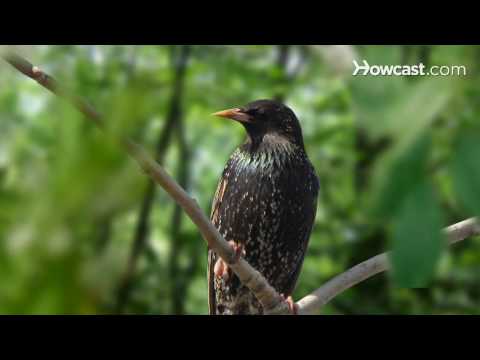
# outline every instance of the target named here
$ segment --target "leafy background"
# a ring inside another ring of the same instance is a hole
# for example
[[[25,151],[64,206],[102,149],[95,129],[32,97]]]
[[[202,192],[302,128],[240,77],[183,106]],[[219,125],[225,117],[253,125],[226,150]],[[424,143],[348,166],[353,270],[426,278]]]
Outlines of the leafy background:
[[[322,183],[316,221],[304,267],[294,297],[303,297],[336,274],[380,252],[392,249],[393,272],[376,276],[343,293],[322,309],[323,314],[475,314],[480,312],[480,243],[474,237],[446,251],[439,229],[480,212],[480,169],[479,84],[480,47],[472,46],[281,46],[43,46],[21,47],[17,50],[76,92],[90,101],[106,118],[107,137],[71,107],[4,63],[0,64],[0,313],[12,314],[129,313],[162,314],[207,314],[206,247],[192,223],[159,187],[153,186],[133,161],[117,148],[114,139],[126,134],[145,146],[209,213],[216,183],[230,154],[246,135],[240,125],[209,116],[213,112],[260,98],[280,97],[295,111],[302,124],[307,150]],[[352,59],[365,59],[371,64],[465,65],[468,76],[424,77],[352,76]]]

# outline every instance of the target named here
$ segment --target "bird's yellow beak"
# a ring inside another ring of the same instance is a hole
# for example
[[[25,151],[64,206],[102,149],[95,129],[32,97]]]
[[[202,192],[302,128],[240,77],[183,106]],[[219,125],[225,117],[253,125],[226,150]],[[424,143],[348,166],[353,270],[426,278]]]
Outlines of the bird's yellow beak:
[[[248,114],[244,112],[239,108],[232,108],[234,109],[229,109],[217,112],[212,114],[212,115],[231,119],[236,120],[240,122],[247,122],[245,123],[251,122],[251,118]]]

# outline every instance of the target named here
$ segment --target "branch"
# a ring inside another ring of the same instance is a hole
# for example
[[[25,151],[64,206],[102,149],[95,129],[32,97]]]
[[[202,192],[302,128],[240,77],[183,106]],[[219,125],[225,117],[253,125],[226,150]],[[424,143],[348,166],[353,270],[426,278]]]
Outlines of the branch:
[[[237,260],[233,250],[201,210],[195,199],[191,198],[149,154],[139,145],[127,138],[120,141],[130,156],[139,164],[143,171],[164,189],[183,209],[197,227],[210,248],[214,250],[230,267],[242,283],[249,288],[261,304],[266,314],[289,314],[288,305],[276,291],[259,272],[252,267],[245,259],[241,258]],[[103,128],[100,115],[83,99],[69,92],[59,84],[56,80],[13,52],[8,51],[0,55],[3,59],[23,74],[33,79],[56,95],[64,98],[70,102],[89,119],[93,120],[95,124]]]
[[[118,291],[116,310],[117,313],[122,313],[125,306],[129,300],[136,268],[138,260],[141,254],[146,247],[150,229],[150,216],[153,206],[156,190],[155,183],[149,179],[143,198],[137,222],[131,250],[126,269],[121,281]],[[156,159],[159,164],[162,165],[166,149],[170,142],[175,125],[180,119],[180,101],[183,95],[183,86],[186,67],[190,52],[190,46],[182,46],[179,61],[175,61],[175,56],[172,55],[173,68],[175,73],[174,77],[172,94],[169,103],[169,108],[164,127],[159,137],[155,150]],[[177,210],[178,204],[175,208]]]
[[[310,294],[298,301],[299,310],[299,314],[307,314],[319,309],[345,290],[381,272],[388,270],[390,267],[388,260],[390,254],[386,252],[373,257],[353,267],[341,274],[335,277]],[[480,234],[480,221],[476,218],[470,218],[443,229],[444,234],[447,236],[448,242],[451,245],[463,240],[471,236]]]
[[[7,62],[25,75],[35,80],[42,86],[49,90],[56,95],[64,98],[73,104],[76,108],[99,126],[103,128],[103,124],[101,121],[101,116],[91,105],[81,98],[71,93],[57,83],[57,81],[50,76],[39,69],[38,67],[34,66],[26,60],[15,54],[9,51],[0,53],[0,56]]]

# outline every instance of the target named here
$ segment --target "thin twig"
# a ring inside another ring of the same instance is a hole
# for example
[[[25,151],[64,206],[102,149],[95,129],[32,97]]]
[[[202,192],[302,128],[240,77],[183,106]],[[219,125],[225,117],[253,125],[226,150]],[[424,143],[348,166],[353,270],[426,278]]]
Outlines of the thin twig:
[[[342,292],[367,279],[381,272],[388,270],[390,266],[388,261],[389,255],[387,252],[373,257],[351,268],[343,273],[336,276],[332,279],[310,294],[298,301],[299,310],[299,314],[307,314],[316,311]],[[446,236],[450,245],[463,240],[471,236],[480,234],[480,222],[475,218],[471,218],[442,229]]]

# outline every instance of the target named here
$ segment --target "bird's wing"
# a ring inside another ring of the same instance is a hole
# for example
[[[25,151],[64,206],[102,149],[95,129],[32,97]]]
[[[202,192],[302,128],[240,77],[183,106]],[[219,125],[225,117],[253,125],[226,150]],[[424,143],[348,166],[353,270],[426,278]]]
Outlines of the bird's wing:
[[[207,271],[208,291],[209,314],[215,314],[216,312],[215,296],[214,281],[214,268],[216,260],[216,256],[213,250],[208,249],[208,267]],[[227,185],[227,181],[223,175],[217,187],[213,201],[211,215],[210,219],[215,227],[218,227],[218,221],[219,211],[225,191]]]
[[[308,246],[311,234],[314,224],[316,216],[319,186],[318,180],[316,176],[317,175],[313,175],[313,191],[310,195],[311,206],[310,217],[305,224],[304,232],[303,237],[304,239],[302,243],[303,244],[302,255],[301,259],[298,261],[298,265],[292,274],[289,282],[288,280],[289,287],[286,291],[286,294],[291,295],[295,289],[303,264],[306,253]]]
[[[302,256],[298,261],[298,265],[292,274],[288,283],[290,288],[285,291],[286,294],[291,295],[295,289],[303,264],[306,253],[308,246],[311,233],[316,215],[316,206],[314,208],[313,215],[311,220],[310,225],[306,230],[304,234],[304,239],[303,243]],[[316,205],[316,200],[314,204]]]
[[[209,314],[213,316],[216,312],[215,294],[214,283],[214,273],[213,273],[215,261],[215,255],[213,251],[209,249],[208,252],[208,268],[207,272],[208,290],[208,298]]]

